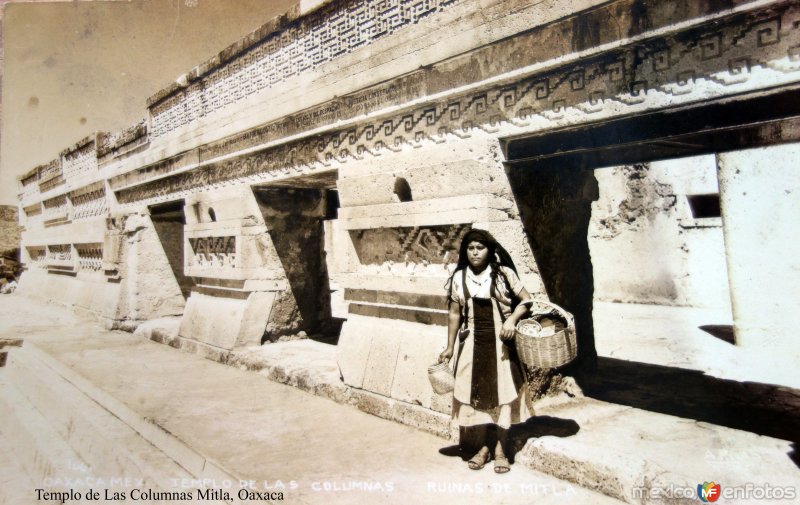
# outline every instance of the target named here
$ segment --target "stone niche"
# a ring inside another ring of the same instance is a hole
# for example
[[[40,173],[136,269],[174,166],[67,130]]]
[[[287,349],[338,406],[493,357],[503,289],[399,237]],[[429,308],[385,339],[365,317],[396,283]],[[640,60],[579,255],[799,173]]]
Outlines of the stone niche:
[[[325,190],[293,188],[254,188],[245,185],[187,197],[184,210],[186,218],[184,233],[184,273],[194,282],[178,335],[221,349],[230,350],[276,340],[285,336],[317,332],[330,318],[330,297],[323,253],[324,249],[323,224],[326,206]]]
[[[332,203],[329,190],[311,187],[266,187],[254,189],[254,193],[267,229],[267,237],[272,247],[270,252],[272,261],[276,261],[287,287],[276,298],[265,336],[266,341],[274,341],[283,336],[295,335],[302,331],[307,334],[328,333],[334,330],[331,318],[331,292],[329,275],[325,258],[325,230],[324,221],[331,212]]]

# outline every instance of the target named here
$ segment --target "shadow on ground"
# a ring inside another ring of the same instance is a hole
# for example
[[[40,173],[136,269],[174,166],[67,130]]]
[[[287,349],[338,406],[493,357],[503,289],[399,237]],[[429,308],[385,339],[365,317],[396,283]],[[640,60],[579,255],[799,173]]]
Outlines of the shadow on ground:
[[[514,462],[515,455],[522,449],[529,439],[547,436],[568,437],[574,435],[581,429],[575,420],[548,416],[534,416],[521,423],[512,425],[508,433],[508,446],[506,454],[510,462]],[[490,447],[494,445],[496,438],[491,425],[480,425],[480,426],[461,429],[460,444],[440,448],[439,452],[445,456],[458,457],[465,461],[469,460],[480,449],[482,437],[488,435]]]
[[[752,382],[740,382],[707,376],[703,372],[623,360],[601,357],[591,375],[581,378],[579,382],[585,394],[593,398],[646,410],[710,423],[795,442],[800,435],[800,391],[788,387]]]

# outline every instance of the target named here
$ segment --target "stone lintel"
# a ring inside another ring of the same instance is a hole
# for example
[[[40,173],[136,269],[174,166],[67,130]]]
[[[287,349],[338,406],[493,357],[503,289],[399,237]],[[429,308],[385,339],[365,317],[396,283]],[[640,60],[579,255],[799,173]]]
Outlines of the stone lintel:
[[[199,149],[194,149],[131,171],[113,177],[109,179],[109,186],[114,191],[122,190],[135,185],[145,180],[149,181],[156,180],[169,174],[176,174],[195,167],[199,162]]]
[[[430,325],[446,326],[448,323],[448,316],[447,311],[443,310],[423,309],[415,307],[406,307],[394,305],[382,304],[370,304],[355,302],[349,303],[349,312],[356,315],[374,317],[384,319],[394,319]]]
[[[445,295],[435,295],[415,293],[405,293],[401,292],[364,289],[345,288],[344,298],[348,301],[359,302],[366,302],[370,304],[395,305],[409,306],[435,310],[447,310],[447,304]]]

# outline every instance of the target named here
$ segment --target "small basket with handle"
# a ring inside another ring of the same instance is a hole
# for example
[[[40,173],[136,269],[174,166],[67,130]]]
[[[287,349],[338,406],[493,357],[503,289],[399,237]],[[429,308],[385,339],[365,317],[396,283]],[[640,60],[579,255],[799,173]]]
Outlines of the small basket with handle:
[[[454,391],[454,381],[455,383],[453,372],[447,362],[442,362],[428,367],[428,377],[431,383],[433,390],[438,394],[444,394]]]
[[[515,339],[517,351],[521,361],[527,366],[547,369],[560,367],[572,361],[577,355],[577,348],[574,316],[556,304],[539,300],[534,300],[530,308],[533,317],[519,321],[516,328]],[[536,316],[550,315],[563,321],[565,326],[562,330],[549,334],[542,334],[542,325],[537,321]]]

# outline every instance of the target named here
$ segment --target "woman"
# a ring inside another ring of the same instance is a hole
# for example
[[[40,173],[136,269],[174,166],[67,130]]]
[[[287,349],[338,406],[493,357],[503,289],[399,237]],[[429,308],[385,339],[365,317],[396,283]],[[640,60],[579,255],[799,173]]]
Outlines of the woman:
[[[453,417],[458,420],[462,446],[468,429],[477,429],[480,449],[468,462],[469,468],[479,470],[494,456],[494,471],[502,474],[511,470],[506,456],[508,429],[512,423],[519,422],[524,403],[519,396],[525,378],[513,342],[516,324],[527,312],[531,299],[518,277],[512,260],[503,247],[486,231],[473,229],[464,236],[460,248],[457,266],[447,284],[449,299],[448,347],[440,354],[439,362],[449,361],[453,356],[457,336],[460,344],[455,366],[455,385],[453,403]]]

